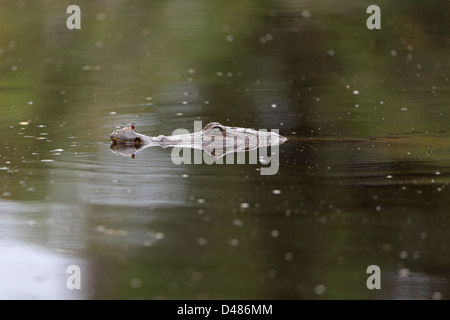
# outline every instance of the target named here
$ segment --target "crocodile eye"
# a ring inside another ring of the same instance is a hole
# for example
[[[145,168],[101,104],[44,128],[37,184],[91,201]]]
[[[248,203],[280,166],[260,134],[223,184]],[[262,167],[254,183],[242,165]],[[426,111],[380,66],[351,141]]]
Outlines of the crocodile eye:
[[[135,137],[134,142],[136,143],[140,143],[141,141],[140,137]]]
[[[215,126],[211,129],[216,130],[220,130],[218,131],[223,132],[224,130],[225,129],[219,126]]]

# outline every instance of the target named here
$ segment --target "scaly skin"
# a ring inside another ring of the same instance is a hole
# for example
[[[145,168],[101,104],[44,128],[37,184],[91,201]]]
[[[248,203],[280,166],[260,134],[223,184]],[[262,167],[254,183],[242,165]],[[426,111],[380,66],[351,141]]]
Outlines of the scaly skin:
[[[233,152],[252,150],[260,147],[275,146],[283,143],[288,139],[273,132],[259,131],[247,128],[224,126],[217,122],[211,122],[204,127],[203,130],[187,134],[181,134],[169,136],[160,135],[156,137],[150,137],[136,132],[134,125],[112,132],[110,136],[112,143],[112,149],[123,155],[126,148],[135,148],[136,150],[154,146],[158,146],[163,148],[170,147],[176,147],[202,149],[206,152],[215,157],[221,157],[228,153]],[[129,153],[134,153],[132,149]]]

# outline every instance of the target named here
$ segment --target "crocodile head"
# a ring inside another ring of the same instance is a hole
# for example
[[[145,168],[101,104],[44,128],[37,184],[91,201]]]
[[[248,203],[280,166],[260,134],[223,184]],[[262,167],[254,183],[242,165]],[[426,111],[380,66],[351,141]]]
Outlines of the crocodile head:
[[[115,130],[115,131],[111,133],[110,138],[113,143],[120,144],[124,144],[141,145],[142,141],[140,135],[133,130],[135,129],[134,125],[130,125],[130,126],[119,130]]]

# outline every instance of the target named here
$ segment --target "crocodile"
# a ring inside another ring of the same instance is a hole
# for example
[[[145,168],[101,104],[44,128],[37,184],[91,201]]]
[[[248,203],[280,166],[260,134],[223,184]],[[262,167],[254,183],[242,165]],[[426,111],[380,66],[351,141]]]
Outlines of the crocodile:
[[[191,133],[187,133],[175,134],[170,136],[160,135],[152,137],[136,132],[134,124],[112,132],[110,136],[111,142],[111,150],[116,153],[134,158],[136,152],[145,148],[157,146],[164,148],[173,147],[201,149],[213,157],[220,158],[229,153],[235,152],[252,150],[263,147],[277,146],[282,144],[288,139],[272,131],[249,129],[251,128],[233,127],[226,126],[216,122],[210,122],[202,130]]]

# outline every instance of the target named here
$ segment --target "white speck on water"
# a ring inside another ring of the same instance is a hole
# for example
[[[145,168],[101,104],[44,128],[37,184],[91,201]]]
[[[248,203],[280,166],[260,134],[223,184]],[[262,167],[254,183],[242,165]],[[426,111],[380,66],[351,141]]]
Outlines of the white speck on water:
[[[408,255],[407,251],[403,251],[405,250],[401,251],[399,257],[400,255],[400,259],[406,259]]]
[[[406,111],[409,109],[407,107],[403,107],[402,106],[401,111]]]
[[[301,12],[302,17],[307,19],[311,17],[311,15],[310,11],[306,10],[302,10],[302,14]]]
[[[381,206],[377,205],[379,206],[376,206],[376,211],[381,211]]]
[[[353,92],[351,92],[355,95],[358,95],[359,93],[359,91],[357,90],[353,90]]]
[[[202,204],[204,204],[206,202],[205,199],[197,199],[197,203]]]
[[[241,203],[240,206],[241,209],[244,209],[249,208],[249,203]]]
[[[97,14],[96,19],[100,21],[102,21],[106,19],[107,15],[105,13],[101,12]]]
[[[188,72],[190,74],[195,74],[195,69],[189,69]]]
[[[386,177],[387,179],[391,179],[394,177],[391,175],[387,175]]]
[[[355,107],[358,108],[359,108],[359,104],[355,104]]]
[[[106,231],[106,227],[105,227],[101,225],[100,225],[96,227],[96,230],[99,232],[105,232]]]
[[[271,192],[274,194],[281,194],[281,190],[276,189]]]
[[[334,56],[335,54],[336,53],[332,50],[329,50],[328,53],[329,56]]]
[[[438,292],[433,292],[431,296],[431,299],[434,300],[441,300],[442,298],[442,293],[437,291]]]
[[[188,177],[188,174],[182,174],[181,177],[186,178]]]
[[[277,108],[277,104],[271,104],[272,109],[273,108]]]
[[[271,234],[272,237],[278,237],[279,235],[279,231],[277,230],[272,230],[270,234]]]
[[[215,74],[220,77],[223,76],[223,72],[220,72],[220,71]]]
[[[239,244],[239,240],[235,238],[233,239],[231,239],[230,242],[229,242],[231,246],[238,246]]]
[[[207,239],[203,237],[199,237],[201,238],[198,238],[197,243],[200,245],[206,245],[207,243]]]
[[[234,38],[233,35],[227,35],[225,38],[227,42],[233,42]]]
[[[41,162],[48,163],[48,162],[52,162],[55,160],[51,159],[42,159]]]
[[[11,69],[11,71],[17,71],[18,70],[18,66],[12,66]]]
[[[317,295],[321,295],[325,293],[326,289],[325,285],[321,284],[317,285],[314,289],[314,290]]]
[[[435,174],[437,175],[440,175],[440,172],[438,171],[437,170]]]
[[[29,105],[33,105],[34,102],[33,101],[29,101],[28,104]]]
[[[179,112],[175,114],[177,115],[175,116],[182,116],[184,114],[180,112]]]
[[[284,255],[284,259],[287,261],[291,261],[293,259],[293,255],[292,252],[286,252]]]
[[[141,279],[137,278],[133,278],[129,281],[129,285],[133,288],[138,288],[142,286],[143,282]]]
[[[192,278],[192,280],[197,281],[201,280],[203,277],[203,273],[198,271],[194,271],[196,272],[193,272],[191,276]]]
[[[189,103],[186,101],[182,101],[183,106],[184,105],[187,105]]]
[[[82,70],[87,71],[96,71],[101,70],[101,67],[98,65],[84,65],[82,68]],[[67,102],[66,100],[65,102]]]
[[[244,226],[244,222],[242,220],[238,219],[234,219],[233,221],[233,225],[240,227]]]
[[[398,276],[401,277],[408,277],[410,272],[411,271],[407,268],[400,268],[398,271]]]
[[[390,52],[391,56],[397,56],[397,51],[395,50],[391,50]]]
[[[160,232],[156,232],[154,235],[154,237],[156,240],[160,240],[164,239],[165,236],[164,233]]]

